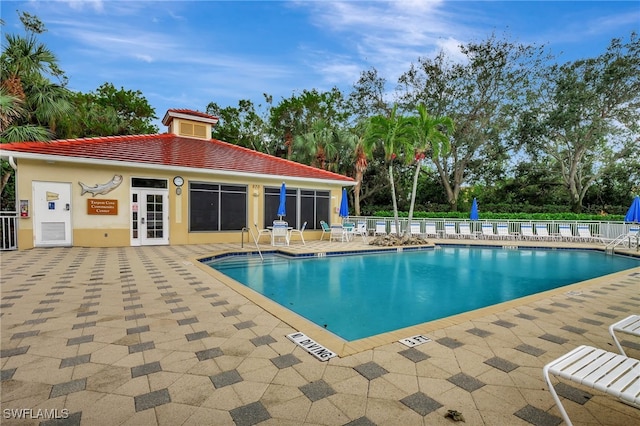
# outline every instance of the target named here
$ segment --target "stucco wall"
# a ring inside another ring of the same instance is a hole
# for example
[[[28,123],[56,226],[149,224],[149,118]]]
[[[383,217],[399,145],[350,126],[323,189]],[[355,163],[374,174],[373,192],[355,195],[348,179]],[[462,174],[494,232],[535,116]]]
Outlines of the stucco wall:
[[[30,217],[19,219],[18,245],[20,249],[34,248],[33,221],[33,181],[71,183],[71,206],[72,246],[102,247],[131,246],[130,233],[131,196],[131,177],[143,178],[168,179],[169,243],[173,245],[217,243],[239,243],[241,239],[241,232],[189,232],[189,202],[188,185],[189,181],[242,184],[248,186],[248,216],[247,223],[255,232],[254,223],[263,224],[264,186],[279,187],[282,181],[281,176],[270,179],[256,179],[208,173],[195,173],[187,171],[161,170],[130,167],[117,167],[65,162],[52,162],[22,159],[18,162],[17,181],[17,200],[30,200]],[[336,222],[340,220],[336,211],[341,198],[341,186],[328,183],[306,182],[288,178],[286,183],[290,187],[321,190],[329,190],[331,194],[331,222]],[[88,198],[117,200],[118,210],[117,215],[88,215],[87,200]],[[80,181],[90,187],[110,181],[117,174],[123,176],[122,183],[115,189],[107,194],[93,196],[89,193],[81,194]],[[172,181],[177,174],[185,179],[181,195],[176,194],[176,187]],[[308,239],[319,238],[321,231],[306,231],[304,236]],[[249,242],[247,234],[244,235],[245,243]]]

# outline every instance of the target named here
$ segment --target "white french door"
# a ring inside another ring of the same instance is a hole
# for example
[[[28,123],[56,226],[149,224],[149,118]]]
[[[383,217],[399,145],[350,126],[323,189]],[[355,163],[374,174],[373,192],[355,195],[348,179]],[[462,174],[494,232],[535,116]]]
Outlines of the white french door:
[[[131,194],[131,246],[152,245],[166,245],[169,243],[168,214],[168,191],[160,189],[132,189]]]

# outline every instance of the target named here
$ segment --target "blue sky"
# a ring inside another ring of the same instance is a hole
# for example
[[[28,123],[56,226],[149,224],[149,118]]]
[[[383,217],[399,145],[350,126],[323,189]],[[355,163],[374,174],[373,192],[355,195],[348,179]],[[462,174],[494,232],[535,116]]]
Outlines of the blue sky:
[[[263,92],[274,96],[274,102],[305,89],[329,90],[335,85],[348,94],[362,71],[375,67],[381,75],[392,83],[420,57],[431,57],[443,48],[455,56],[460,43],[484,40],[494,32],[515,42],[543,44],[562,62],[600,55],[614,37],[627,39],[632,31],[640,32],[640,1],[432,1],[410,0],[396,1],[155,1],[95,0],[19,1],[3,0],[0,12],[5,23],[2,32],[23,33],[16,10],[27,11],[39,17],[49,30],[40,38],[58,57],[60,66],[68,76],[70,89],[85,92],[95,91],[105,81],[128,90],[140,90],[161,119],[168,108],[185,108],[204,111],[209,101],[224,106],[237,106],[239,99],[250,99],[257,105],[263,103]]]

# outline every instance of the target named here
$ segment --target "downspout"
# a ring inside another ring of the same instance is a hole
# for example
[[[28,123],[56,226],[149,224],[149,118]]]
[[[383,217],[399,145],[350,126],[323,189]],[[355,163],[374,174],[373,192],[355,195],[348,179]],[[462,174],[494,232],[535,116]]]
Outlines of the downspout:
[[[17,170],[17,164],[16,164],[14,159],[13,156],[9,156],[8,159],[8,161],[12,169],[15,171]]]

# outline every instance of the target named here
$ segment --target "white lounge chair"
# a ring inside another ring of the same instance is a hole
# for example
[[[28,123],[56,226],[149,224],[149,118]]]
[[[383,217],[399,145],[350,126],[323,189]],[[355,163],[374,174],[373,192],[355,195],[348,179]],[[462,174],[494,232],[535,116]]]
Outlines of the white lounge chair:
[[[420,236],[422,235],[421,230],[421,226],[420,222],[411,222],[410,228],[410,232],[412,236]]]
[[[482,223],[482,237],[486,239],[495,239],[499,237],[494,233],[494,231],[493,224],[488,223],[484,223],[483,225]]]
[[[289,236],[290,240],[293,235],[299,235],[303,243],[303,245],[306,245],[306,243],[303,236],[303,233],[306,228],[307,224],[307,222],[305,221],[300,229],[292,229]]]
[[[578,225],[577,228],[578,236],[577,234],[576,240],[580,241],[591,242],[603,242],[603,239],[598,235],[592,235],[589,225]]]
[[[429,236],[438,237],[438,231],[437,233],[436,223],[431,222],[427,222],[426,224],[425,222],[425,232],[424,236],[427,237]]]
[[[576,241],[577,239],[575,235],[573,233],[571,229],[570,225],[559,225],[559,233],[561,240],[568,241]]]
[[[337,241],[344,242],[346,238],[343,225],[331,225],[330,232],[330,241],[336,240]]]
[[[551,381],[550,374],[600,391],[618,398],[622,401],[636,408],[640,408],[640,361],[626,356],[584,345],[576,348],[568,353],[545,365],[543,369],[543,376],[558,408],[564,420],[568,426],[572,426],[570,419]]]
[[[470,239],[475,237],[471,232],[470,224],[468,223],[459,223],[459,237],[462,238],[468,238]]]
[[[396,230],[396,225],[395,220],[392,220],[390,223],[390,229],[389,234],[398,236],[400,235],[397,229]],[[399,224],[400,227],[403,227],[401,226],[403,225]]]
[[[609,332],[613,339],[618,349],[621,354],[626,356],[626,354],[618,340],[616,336],[615,332],[625,333],[633,336],[640,337],[640,315],[631,315],[626,318],[613,324],[609,328]]]
[[[386,222],[384,221],[376,221],[375,231],[374,235],[385,235],[387,234],[386,227]]]
[[[460,236],[459,235],[456,230],[456,227],[454,223],[445,223],[444,227],[445,229],[445,234],[446,238],[457,238]]]
[[[497,233],[497,238],[502,239],[512,239],[512,240],[516,238],[516,236],[510,233],[508,228],[508,224],[504,223],[500,223],[496,225]]]
[[[533,240],[537,239],[535,234],[534,233],[533,229],[533,225],[529,224],[521,224],[520,228],[521,236],[524,240]]]
[[[544,240],[556,240],[555,236],[550,235],[546,224],[536,224],[535,227],[535,232],[539,239]]]

